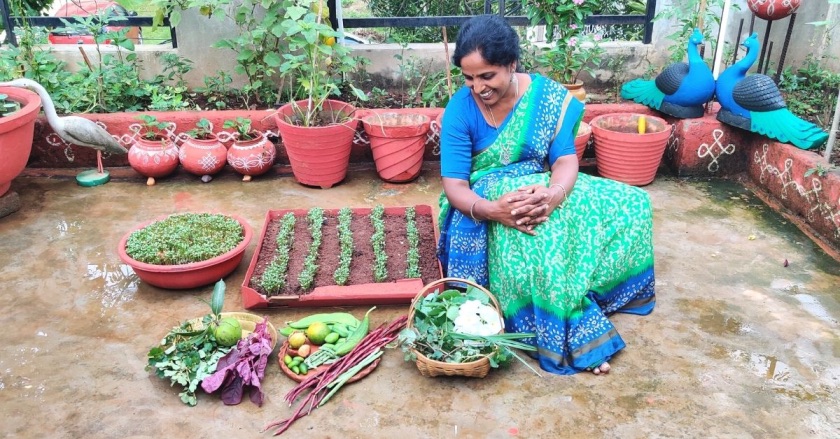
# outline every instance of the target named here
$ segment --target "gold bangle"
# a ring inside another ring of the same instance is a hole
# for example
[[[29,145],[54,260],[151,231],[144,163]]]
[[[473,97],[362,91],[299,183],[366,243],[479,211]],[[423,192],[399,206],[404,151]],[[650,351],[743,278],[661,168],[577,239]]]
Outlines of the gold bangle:
[[[472,203],[469,210],[469,214],[473,221],[478,221],[475,217],[473,211],[474,207],[477,203],[479,201],[483,199],[480,197],[479,197]]]
[[[550,189],[555,186],[559,186],[563,192],[563,198],[561,201],[561,203],[566,200],[568,196],[565,188],[564,185],[563,185],[559,183],[554,183],[556,184],[551,184],[548,188]]]

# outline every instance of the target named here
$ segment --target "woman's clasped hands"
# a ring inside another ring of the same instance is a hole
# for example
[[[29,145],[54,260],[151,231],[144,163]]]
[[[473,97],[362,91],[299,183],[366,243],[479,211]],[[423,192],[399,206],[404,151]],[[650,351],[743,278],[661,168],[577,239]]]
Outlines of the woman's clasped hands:
[[[534,230],[536,226],[546,221],[555,208],[559,205],[559,200],[550,189],[540,185],[528,185],[504,195],[497,200],[502,211],[499,222],[529,235],[537,235]]]

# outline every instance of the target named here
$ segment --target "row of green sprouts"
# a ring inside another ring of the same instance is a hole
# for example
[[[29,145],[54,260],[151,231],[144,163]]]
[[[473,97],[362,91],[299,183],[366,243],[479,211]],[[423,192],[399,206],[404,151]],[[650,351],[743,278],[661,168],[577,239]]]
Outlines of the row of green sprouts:
[[[264,291],[269,295],[276,294],[285,288],[287,284],[290,254],[294,237],[296,218],[290,211],[281,218],[279,231],[275,240],[276,250],[274,258],[264,272],[259,282]],[[318,258],[322,241],[322,229],[324,222],[324,211],[320,208],[311,208],[307,214],[308,229],[312,239],[307,254],[303,269],[298,276],[298,282],[302,290],[312,290],[314,283],[318,268]],[[353,255],[354,241],[351,227],[352,213],[351,208],[343,208],[338,211],[337,233],[340,247],[339,262],[332,277],[337,285],[347,285],[350,277],[350,269]],[[375,282],[383,282],[388,278],[387,255],[385,248],[385,232],[384,209],[383,205],[377,205],[372,210],[369,216],[373,229],[371,240],[374,256],[373,274]],[[406,226],[406,234],[408,242],[406,278],[420,278],[419,259],[419,235],[416,223],[416,212],[414,207],[407,207],[405,212]]]

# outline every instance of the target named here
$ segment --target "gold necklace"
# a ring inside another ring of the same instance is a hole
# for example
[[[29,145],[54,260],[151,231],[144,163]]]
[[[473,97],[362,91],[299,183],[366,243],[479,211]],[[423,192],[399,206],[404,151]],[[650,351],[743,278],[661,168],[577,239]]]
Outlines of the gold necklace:
[[[493,125],[496,130],[498,130],[498,124],[494,116],[492,111],[488,105],[487,106],[486,102],[483,102],[486,109],[491,118]]]
[[[489,105],[482,101],[493,123],[494,127],[497,131],[499,127],[494,115]],[[518,98],[519,93],[518,78],[514,75],[511,82],[515,85],[515,92],[514,103]]]

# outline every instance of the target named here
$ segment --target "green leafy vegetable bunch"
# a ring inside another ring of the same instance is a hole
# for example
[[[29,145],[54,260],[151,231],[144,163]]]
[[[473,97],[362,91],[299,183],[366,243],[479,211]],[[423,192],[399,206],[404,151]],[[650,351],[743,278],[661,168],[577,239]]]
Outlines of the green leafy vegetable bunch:
[[[433,360],[450,363],[467,363],[487,357],[492,367],[496,368],[516,358],[533,370],[513,349],[535,351],[536,348],[519,340],[535,337],[533,333],[502,333],[498,310],[492,307],[489,296],[475,287],[469,286],[465,292],[454,289],[431,293],[422,298],[415,306],[415,312],[412,325],[401,332],[399,340],[401,348],[405,354],[406,361],[416,361],[416,356],[412,349]]]

